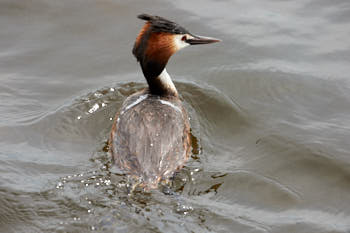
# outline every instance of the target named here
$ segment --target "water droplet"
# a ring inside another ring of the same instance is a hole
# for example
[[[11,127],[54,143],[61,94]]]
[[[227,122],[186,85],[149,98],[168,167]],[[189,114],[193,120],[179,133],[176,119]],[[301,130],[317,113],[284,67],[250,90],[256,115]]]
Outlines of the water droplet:
[[[105,107],[107,105],[104,103],[102,103],[102,107]]]
[[[99,109],[99,105],[97,103],[92,106],[94,107],[91,107],[88,111],[88,113],[93,113]]]
[[[113,119],[114,118],[110,117],[109,120],[112,121]]]
[[[87,212],[90,213],[91,213],[91,209],[88,209]]]
[[[62,182],[58,182],[57,186],[56,187],[56,188],[60,188],[64,185],[63,184]]]
[[[101,183],[97,182],[96,185],[99,186],[100,184]]]
[[[193,211],[193,207],[192,206],[180,205],[179,205],[176,210],[176,211],[185,215],[186,215],[190,212]]]
[[[113,92],[116,90],[114,88],[110,88],[110,91]]]
[[[85,184],[86,188],[89,184]]]
[[[77,116],[78,121],[79,120],[83,117],[79,115],[80,116]]]
[[[153,147],[153,143],[151,143],[150,146]]]
[[[97,92],[98,93],[94,93],[95,98],[96,97],[99,97],[104,96],[102,94]]]

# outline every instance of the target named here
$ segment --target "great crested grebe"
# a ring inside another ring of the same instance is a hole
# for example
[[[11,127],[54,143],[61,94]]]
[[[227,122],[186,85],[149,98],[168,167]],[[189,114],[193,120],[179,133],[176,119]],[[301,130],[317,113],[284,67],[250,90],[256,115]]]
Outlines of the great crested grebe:
[[[110,137],[110,148],[115,164],[123,171],[130,176],[138,179],[138,185],[146,190],[156,188],[161,180],[165,180],[173,176],[174,172],[182,167],[190,155],[191,151],[190,126],[187,113],[182,104],[175,86],[165,68],[170,57],[177,51],[190,45],[215,43],[221,40],[193,35],[177,24],[162,17],[142,14],[137,17],[146,21],[135,41],[133,53],[141,67],[148,84],[147,88],[128,97],[123,104],[120,112],[116,114]]]

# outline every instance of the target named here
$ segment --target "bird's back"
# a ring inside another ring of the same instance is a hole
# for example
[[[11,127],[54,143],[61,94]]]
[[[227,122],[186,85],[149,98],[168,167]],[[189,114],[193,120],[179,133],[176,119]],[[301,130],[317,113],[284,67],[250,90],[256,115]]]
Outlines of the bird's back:
[[[128,174],[140,178],[144,187],[155,188],[160,180],[169,178],[178,168],[182,167],[185,162],[188,158],[190,151],[190,145],[189,124],[187,114],[182,105],[180,100],[176,97],[162,97],[141,92],[128,97],[124,103],[119,114],[116,118],[111,135],[111,150],[115,162],[117,166]]]

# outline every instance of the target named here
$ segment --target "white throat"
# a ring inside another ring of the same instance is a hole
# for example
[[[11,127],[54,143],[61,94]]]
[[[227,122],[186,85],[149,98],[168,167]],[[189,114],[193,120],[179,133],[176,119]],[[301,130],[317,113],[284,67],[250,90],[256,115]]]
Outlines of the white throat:
[[[161,83],[169,90],[170,90],[176,94],[176,95],[178,94],[175,86],[171,79],[170,75],[167,72],[165,68],[164,69],[160,75],[157,77],[159,78]]]

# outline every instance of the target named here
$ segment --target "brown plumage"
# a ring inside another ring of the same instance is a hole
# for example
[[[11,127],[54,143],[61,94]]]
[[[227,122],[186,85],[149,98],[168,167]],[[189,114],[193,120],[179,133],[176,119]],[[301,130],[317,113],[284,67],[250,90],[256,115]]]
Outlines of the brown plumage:
[[[142,39],[146,32],[148,32],[149,29],[151,25],[148,21],[146,24],[145,22],[145,24],[140,31],[135,41],[135,47],[138,47],[139,46]]]
[[[149,60],[161,61],[165,63],[166,64],[171,56],[172,55],[176,52],[176,47],[175,47],[173,42],[174,38],[173,39],[174,35],[169,33],[160,32],[156,33],[153,33],[149,36],[148,43],[145,53]]]
[[[208,38],[202,38],[191,34],[185,29],[175,23],[161,17],[142,14],[137,17],[147,21],[138,35],[134,44],[133,53],[140,65],[149,87],[128,97],[123,104],[120,112],[116,114],[109,141],[111,151],[115,164],[127,174],[139,180],[139,185],[148,190],[156,187],[161,180],[165,180],[173,176],[174,172],[182,167],[189,157],[191,152],[190,126],[187,113],[182,104],[175,87],[165,69],[167,63],[172,54],[190,44],[212,43],[219,40]]]

